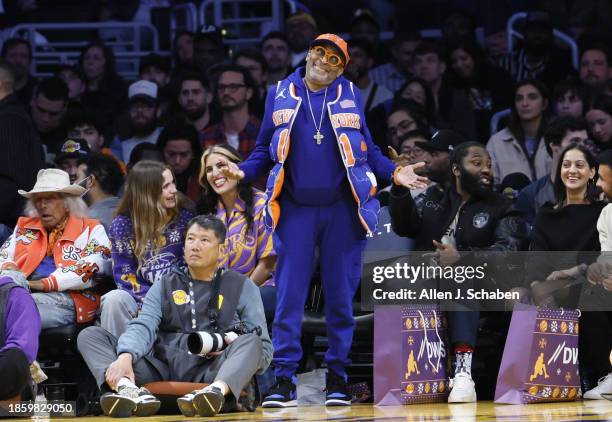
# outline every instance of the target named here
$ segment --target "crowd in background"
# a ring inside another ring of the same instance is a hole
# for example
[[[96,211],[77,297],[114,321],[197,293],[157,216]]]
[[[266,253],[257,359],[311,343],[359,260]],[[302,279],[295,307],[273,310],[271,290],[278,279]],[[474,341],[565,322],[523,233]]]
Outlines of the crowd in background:
[[[33,45],[20,37],[3,40],[0,70],[0,239],[4,242],[0,262],[27,261],[30,250],[17,240],[40,230],[47,244],[33,242],[44,258],[25,266],[42,320],[42,329],[101,318],[101,326],[118,337],[137,314],[148,290],[182,260],[185,227],[196,214],[216,214],[228,229],[224,265],[250,277],[260,288],[268,322],[274,315],[274,247],[271,234],[263,223],[263,180],[253,184],[230,181],[222,173],[224,160],[240,163],[254,150],[264,114],[266,97],[276,94],[276,84],[303,64],[311,41],[322,32],[347,33],[350,60],[343,74],[359,89],[367,125],[377,146],[399,164],[425,162],[424,174],[442,189],[454,184],[449,151],[466,140],[481,146],[490,158],[490,167],[481,177],[509,200],[527,223],[527,237],[516,249],[540,251],[601,251],[610,246],[602,243],[606,198],[612,197],[612,54],[609,36],[612,12],[608,2],[582,0],[566,2],[540,1],[535,12],[533,2],[428,1],[384,2],[369,10],[367,0],[327,9],[322,2],[312,1],[309,10],[287,16],[283,30],[264,34],[259,45],[243,49],[228,49],[221,28],[211,26],[194,33],[183,30],[173,35],[170,58],[153,53],[141,58],[137,80],[127,81],[118,75],[113,50],[96,38],[84,47],[77,62],[58,65],[53,76],[38,78],[32,74]],[[611,373],[607,357],[612,344],[611,312],[585,315],[591,321],[583,327],[592,388],[598,378]],[[71,20],[143,20],[148,2],[81,2]],[[24,21],[42,19],[50,1],[6,3],[0,24],[6,28]],[[64,196],[48,195],[25,203],[42,178],[61,178],[61,174],[38,172],[54,168],[66,171],[71,185],[58,193],[84,200],[63,208]],[[53,241],[69,233],[74,244],[91,245],[86,268],[73,269],[72,280],[63,269],[79,261],[53,250]],[[530,10],[521,30],[524,37],[513,52],[506,51],[505,21],[512,12]],[[111,277],[118,288],[112,292],[92,291],[91,295],[104,298],[99,310],[88,295],[95,274]],[[573,68],[570,51],[553,37],[553,27],[566,31],[579,45],[578,69]],[[441,28],[442,38],[423,38],[420,29]],[[493,131],[491,117],[505,109],[509,111]],[[414,202],[420,207],[426,192],[412,191]],[[612,285],[602,276],[598,283],[609,295]],[[394,31],[391,40],[381,40],[380,33],[390,28]],[[433,142],[437,132],[447,138]],[[379,180],[380,189],[390,182]]]

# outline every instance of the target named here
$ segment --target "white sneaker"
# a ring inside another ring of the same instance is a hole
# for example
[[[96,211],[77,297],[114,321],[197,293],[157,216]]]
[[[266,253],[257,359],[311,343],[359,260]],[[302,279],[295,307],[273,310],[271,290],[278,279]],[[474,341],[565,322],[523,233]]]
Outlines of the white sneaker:
[[[177,399],[177,404],[182,415],[188,417],[192,417],[196,415],[196,410],[193,405],[193,399],[195,395],[198,391],[197,390],[192,392],[188,393],[181,397]]]
[[[460,373],[450,380],[451,391],[448,398],[448,403],[467,403],[476,402],[477,398],[475,388],[475,384],[470,375],[465,373]]]
[[[604,394],[608,395],[612,394],[612,372],[606,376],[602,378],[598,381],[598,385],[594,388],[586,392],[583,396],[584,399],[593,400],[600,400],[605,398],[601,395]]]
[[[478,403],[474,402],[469,403],[457,403],[449,404],[447,407],[451,417],[449,420],[453,422],[475,422],[477,418]]]

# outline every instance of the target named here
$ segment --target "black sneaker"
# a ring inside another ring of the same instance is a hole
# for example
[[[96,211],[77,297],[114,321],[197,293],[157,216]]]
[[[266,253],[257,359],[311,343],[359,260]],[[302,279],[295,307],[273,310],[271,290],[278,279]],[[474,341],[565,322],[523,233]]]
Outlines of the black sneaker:
[[[296,387],[290,378],[286,377],[277,377],[277,384],[268,394],[264,399],[262,403],[262,408],[273,408],[296,407],[297,403]]]
[[[219,388],[212,386],[208,386],[200,390],[195,391],[192,400],[193,407],[199,416],[206,417],[214,416],[219,413],[224,403],[225,398],[222,392]]]
[[[106,393],[100,397],[100,405],[105,415],[117,418],[123,418],[133,416],[144,417],[154,415],[160,409],[161,402],[144,387],[137,388],[125,386],[121,386],[117,392]]]
[[[326,380],[326,397],[325,406],[351,406],[352,396],[348,393],[345,379],[334,372],[328,369]]]

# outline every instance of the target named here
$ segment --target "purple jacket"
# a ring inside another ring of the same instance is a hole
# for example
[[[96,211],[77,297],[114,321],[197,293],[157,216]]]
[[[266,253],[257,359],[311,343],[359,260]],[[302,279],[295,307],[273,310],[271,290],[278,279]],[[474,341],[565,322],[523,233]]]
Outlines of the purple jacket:
[[[16,287],[10,291],[5,311],[5,344],[0,348],[0,352],[8,349],[15,348],[22,349],[30,364],[36,359],[39,345],[39,336],[41,329],[41,319],[35,303],[30,293],[21,287]],[[0,279],[0,286],[12,282],[12,278],[7,276],[2,276]]]
[[[156,253],[146,252],[143,261],[140,265],[134,253],[135,236],[132,222],[130,217],[125,215],[119,215],[112,221],[109,231],[109,237],[111,241],[111,252],[113,263],[113,275],[117,287],[130,293],[140,306],[150,287],[156,282],[164,278],[175,265],[181,265],[183,261],[183,254],[184,238],[187,224],[194,214],[186,209],[182,209],[177,217],[169,223],[162,231],[162,246]]]

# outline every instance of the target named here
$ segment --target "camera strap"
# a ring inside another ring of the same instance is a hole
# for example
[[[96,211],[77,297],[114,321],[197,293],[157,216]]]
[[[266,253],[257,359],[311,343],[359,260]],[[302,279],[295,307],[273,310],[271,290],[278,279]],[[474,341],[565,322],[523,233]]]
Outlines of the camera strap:
[[[219,268],[216,273],[213,279],[212,284],[211,295],[208,304],[208,315],[209,317],[211,330],[214,332],[218,332],[219,303],[220,284],[223,270]]]

